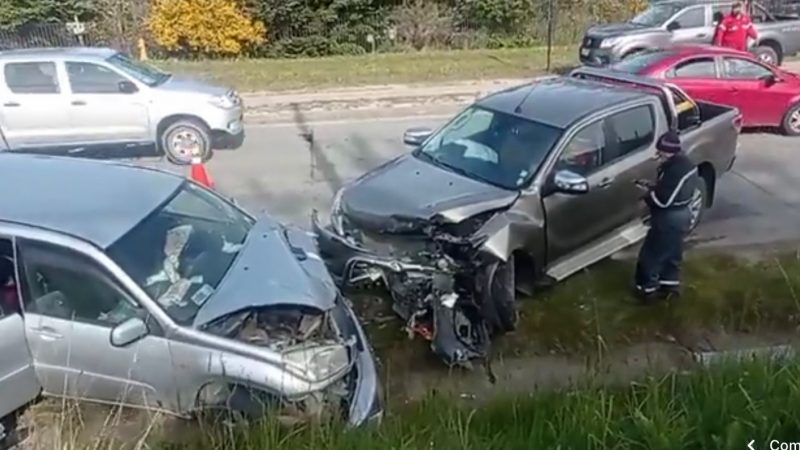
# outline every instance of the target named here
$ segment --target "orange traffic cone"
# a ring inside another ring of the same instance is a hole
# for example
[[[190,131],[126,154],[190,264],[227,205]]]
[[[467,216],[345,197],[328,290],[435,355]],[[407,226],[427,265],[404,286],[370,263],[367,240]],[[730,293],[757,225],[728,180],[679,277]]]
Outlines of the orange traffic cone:
[[[197,156],[193,156],[191,163],[190,175],[191,179],[200,184],[210,189],[214,189],[214,183],[206,169],[201,157]]]

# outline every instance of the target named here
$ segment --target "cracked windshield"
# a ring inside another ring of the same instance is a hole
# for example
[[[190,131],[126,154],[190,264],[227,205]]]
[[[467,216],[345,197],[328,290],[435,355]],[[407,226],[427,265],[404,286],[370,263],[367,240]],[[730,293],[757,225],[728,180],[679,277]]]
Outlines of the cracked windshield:
[[[800,300],[800,0],[0,0],[0,450],[236,449],[623,450],[800,450]]]

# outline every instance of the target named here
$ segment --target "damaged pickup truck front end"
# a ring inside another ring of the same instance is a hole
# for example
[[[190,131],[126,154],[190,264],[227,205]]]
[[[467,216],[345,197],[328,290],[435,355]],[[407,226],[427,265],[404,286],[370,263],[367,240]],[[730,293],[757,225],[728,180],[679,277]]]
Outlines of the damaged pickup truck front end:
[[[410,155],[406,155],[387,163],[340,190],[335,197],[328,226],[322,225],[315,211],[312,220],[321,255],[343,289],[366,288],[381,284],[390,292],[394,311],[406,322],[408,330],[430,340],[432,350],[448,364],[469,367],[472,360],[487,358],[491,335],[513,330],[516,319],[514,300],[514,266],[507,258],[510,228],[504,212],[517,200],[518,192],[501,189],[442,170]],[[414,190],[394,189],[387,195],[388,186],[415,186]],[[432,194],[421,196],[420,191]]]

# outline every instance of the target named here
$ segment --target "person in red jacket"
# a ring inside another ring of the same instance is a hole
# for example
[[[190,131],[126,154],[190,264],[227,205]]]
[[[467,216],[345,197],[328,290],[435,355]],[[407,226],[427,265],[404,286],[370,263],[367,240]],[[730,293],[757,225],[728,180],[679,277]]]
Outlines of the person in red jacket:
[[[737,2],[732,5],[731,12],[722,18],[717,25],[714,36],[713,43],[715,45],[743,51],[747,51],[747,42],[748,38],[757,39],[757,34],[755,28],[748,14],[742,10],[742,2]]]

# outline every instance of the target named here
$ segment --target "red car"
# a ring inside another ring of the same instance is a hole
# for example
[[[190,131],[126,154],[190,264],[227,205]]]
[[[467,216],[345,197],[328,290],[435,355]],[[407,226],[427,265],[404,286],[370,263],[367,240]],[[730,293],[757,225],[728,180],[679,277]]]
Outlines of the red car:
[[[609,68],[614,70],[665,79],[683,89],[691,96],[698,99],[737,107],[743,114],[743,127],[779,127],[785,134],[795,136],[800,135],[800,76],[760,61],[750,53],[712,46],[680,46],[671,48],[641,53],[618,62]]]

